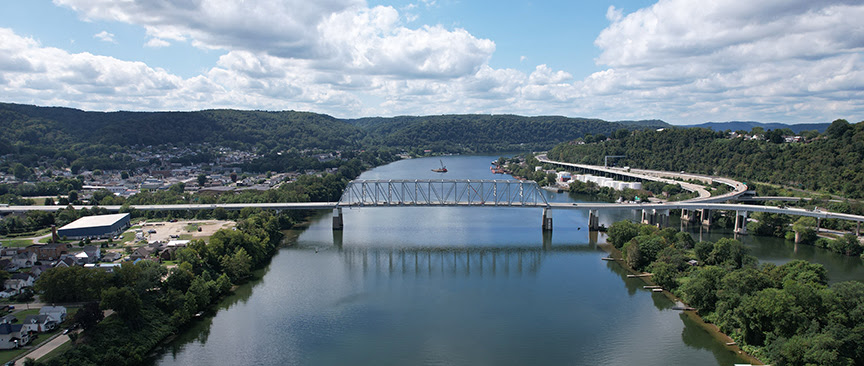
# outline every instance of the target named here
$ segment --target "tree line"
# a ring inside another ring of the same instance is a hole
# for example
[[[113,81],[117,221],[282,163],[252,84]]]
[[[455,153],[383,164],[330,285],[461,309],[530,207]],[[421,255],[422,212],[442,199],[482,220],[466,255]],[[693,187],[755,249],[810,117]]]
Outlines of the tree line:
[[[233,284],[243,283],[251,277],[253,271],[266,265],[282,241],[282,230],[289,228],[295,223],[290,217],[260,210],[239,221],[236,230],[223,229],[215,233],[207,244],[200,240],[193,241],[176,253],[178,266],[169,270],[157,262],[145,261],[126,263],[111,273],[74,266],[48,269],[37,281],[35,287],[44,302],[82,302],[86,303],[75,315],[73,320],[85,329],[71,348],[45,362],[35,362],[30,364],[45,365],[134,365],[143,364],[151,350],[172,334],[176,333],[198,313],[211,308],[216,301],[229,293]],[[102,319],[101,314],[104,309],[113,309],[118,315]]]
[[[698,310],[702,318],[717,325],[722,331],[731,337],[747,352],[770,364],[787,365],[864,365],[864,284],[857,281],[841,282],[829,286],[827,272],[822,265],[797,260],[778,266],[769,263],[759,264],[742,243],[733,239],[724,238],[714,242],[695,242],[690,235],[671,228],[661,230],[653,226],[621,221],[610,226],[608,241],[621,252],[626,264],[637,271],[652,272],[651,280]]]
[[[617,165],[671,171],[680,171],[736,178],[745,181],[754,181],[777,184],[791,187],[840,195],[851,198],[864,198],[864,149],[864,123],[851,124],[844,120],[835,120],[822,135],[814,131],[810,134],[811,138],[808,143],[785,143],[782,138],[751,140],[740,138],[729,138],[729,132],[717,132],[701,128],[670,128],[659,131],[646,130],[633,132],[621,138],[586,144],[565,143],[558,145],[549,151],[548,155],[551,159],[569,162],[601,165],[605,155],[626,155],[626,158],[615,161]],[[773,136],[770,130],[763,134]]]

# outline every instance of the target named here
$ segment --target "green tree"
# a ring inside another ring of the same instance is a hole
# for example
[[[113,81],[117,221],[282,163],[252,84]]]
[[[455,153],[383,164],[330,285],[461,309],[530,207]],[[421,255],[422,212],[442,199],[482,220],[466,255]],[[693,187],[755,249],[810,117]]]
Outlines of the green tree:
[[[222,257],[221,264],[224,273],[227,274],[234,283],[247,277],[251,274],[252,263],[252,259],[244,248],[238,248],[233,255],[230,256],[226,254]]]
[[[104,318],[104,313],[100,308],[98,303],[94,301],[91,301],[84,304],[75,314],[73,318],[73,322],[81,325],[82,328],[86,330],[89,329]]]
[[[202,173],[197,176],[197,181],[199,185],[200,186],[204,186],[206,183],[208,179],[206,174]]]
[[[129,322],[135,319],[141,314],[142,306],[142,302],[139,296],[129,287],[111,287],[102,291],[102,296],[100,306],[103,309],[112,309],[118,313],[120,317]]]
[[[614,247],[620,249],[628,242],[639,234],[639,226],[629,221],[619,221],[611,225],[607,232],[608,236],[608,241],[612,243]]]
[[[679,288],[683,300],[703,313],[708,313],[714,310],[718,299],[717,292],[721,280],[725,270],[715,266],[705,266],[696,268],[690,273],[688,281],[684,282]]]

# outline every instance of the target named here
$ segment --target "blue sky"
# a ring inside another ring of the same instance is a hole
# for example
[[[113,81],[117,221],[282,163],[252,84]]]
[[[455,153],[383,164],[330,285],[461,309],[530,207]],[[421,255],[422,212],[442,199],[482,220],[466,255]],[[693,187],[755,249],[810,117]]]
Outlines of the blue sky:
[[[859,122],[864,116],[864,30],[859,23],[864,17],[864,5],[852,0],[768,0],[756,3],[743,0],[578,1],[342,0],[161,0],[112,1],[108,0],[0,1],[0,101],[99,110],[189,110],[223,108],[312,111],[342,117],[417,115],[452,113],[510,113],[526,115],[561,115],[609,119],[660,119],[677,124],[733,120],[755,120],[767,122],[829,122],[837,117]]]

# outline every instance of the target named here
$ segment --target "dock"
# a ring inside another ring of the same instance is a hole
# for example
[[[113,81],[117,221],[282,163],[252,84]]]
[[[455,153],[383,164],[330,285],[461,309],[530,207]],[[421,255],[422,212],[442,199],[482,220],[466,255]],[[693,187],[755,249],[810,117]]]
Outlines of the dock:
[[[697,309],[692,307],[680,306],[676,306],[672,307],[673,310],[690,311],[696,311]]]
[[[603,259],[601,260],[608,261],[617,261],[618,259],[610,257],[604,257],[600,259]]]
[[[652,292],[663,292],[663,289],[661,288],[656,288],[652,289]]]
[[[653,275],[654,274],[648,273],[641,273],[643,274],[633,275],[628,275],[625,277],[630,278],[636,278],[649,277]]]
[[[659,289],[663,287],[656,285],[646,285],[642,287],[644,288],[642,289]]]

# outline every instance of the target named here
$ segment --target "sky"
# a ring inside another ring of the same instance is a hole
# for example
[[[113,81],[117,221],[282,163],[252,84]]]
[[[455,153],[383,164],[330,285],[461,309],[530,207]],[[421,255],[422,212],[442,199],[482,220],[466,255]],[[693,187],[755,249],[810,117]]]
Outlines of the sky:
[[[855,123],[864,119],[864,5],[860,0],[612,0],[487,1],[483,0],[31,0],[0,0],[0,102],[70,107],[94,111],[183,111],[219,108],[310,111],[342,118],[463,113],[539,115],[558,115],[619,120],[661,119],[672,124],[692,124],[710,121],[830,122],[841,117]]]

